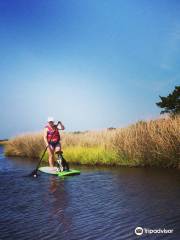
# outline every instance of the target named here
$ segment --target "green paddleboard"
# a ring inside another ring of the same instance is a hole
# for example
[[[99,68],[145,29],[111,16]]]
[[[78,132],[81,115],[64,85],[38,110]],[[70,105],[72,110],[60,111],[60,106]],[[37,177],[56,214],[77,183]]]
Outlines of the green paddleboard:
[[[65,171],[61,172],[59,170],[59,172],[54,169],[54,171],[51,167],[47,166],[45,167],[40,167],[38,170],[45,173],[59,176],[67,176],[76,175],[80,174],[80,171],[78,170],[70,169],[69,171]]]

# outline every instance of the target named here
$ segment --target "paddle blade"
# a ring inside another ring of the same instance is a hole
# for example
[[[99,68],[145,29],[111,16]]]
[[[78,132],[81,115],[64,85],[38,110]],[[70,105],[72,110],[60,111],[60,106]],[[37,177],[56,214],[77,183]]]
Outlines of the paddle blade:
[[[34,170],[31,174],[28,175],[31,177],[37,178],[38,177],[37,170],[38,169]]]

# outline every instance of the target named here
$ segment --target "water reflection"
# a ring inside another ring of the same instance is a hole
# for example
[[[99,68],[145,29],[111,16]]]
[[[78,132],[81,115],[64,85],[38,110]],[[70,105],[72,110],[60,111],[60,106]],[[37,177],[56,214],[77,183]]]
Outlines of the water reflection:
[[[67,210],[69,206],[70,198],[69,193],[67,189],[68,187],[67,185],[68,183],[62,179],[58,177],[50,176],[49,179],[49,192],[52,198],[51,200],[52,202],[51,209],[49,217],[55,220],[59,223],[59,226],[56,230],[63,228],[63,232],[69,232],[71,229],[72,222],[72,218],[68,212]]]

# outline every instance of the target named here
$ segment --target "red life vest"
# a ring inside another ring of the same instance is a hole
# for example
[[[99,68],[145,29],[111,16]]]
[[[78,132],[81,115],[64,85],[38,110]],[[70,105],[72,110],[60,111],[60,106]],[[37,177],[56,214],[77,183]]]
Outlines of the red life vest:
[[[59,132],[57,128],[55,129],[54,129],[47,125],[46,128],[48,129],[47,134],[47,139],[49,143],[50,141],[53,142],[59,142],[60,140],[60,136]]]

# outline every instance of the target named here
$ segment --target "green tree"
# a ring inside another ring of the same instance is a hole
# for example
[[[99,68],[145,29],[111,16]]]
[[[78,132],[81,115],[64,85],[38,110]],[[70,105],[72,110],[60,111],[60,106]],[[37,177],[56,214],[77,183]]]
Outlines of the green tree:
[[[171,116],[175,116],[179,114],[180,114],[180,86],[175,86],[175,88],[173,92],[171,93],[166,97],[159,96],[161,100],[161,101],[156,103],[157,106],[164,109],[165,110],[161,111],[161,114],[165,113],[169,113]]]

